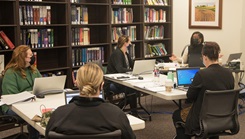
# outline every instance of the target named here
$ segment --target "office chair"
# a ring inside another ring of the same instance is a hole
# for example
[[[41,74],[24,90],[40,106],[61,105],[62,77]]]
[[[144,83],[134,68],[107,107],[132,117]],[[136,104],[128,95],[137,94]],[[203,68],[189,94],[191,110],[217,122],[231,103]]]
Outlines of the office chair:
[[[96,134],[84,135],[67,135],[55,132],[56,131],[50,131],[48,134],[48,139],[121,139],[121,130],[115,130],[115,131],[107,133]]]
[[[13,138],[25,138],[29,136],[23,131],[23,126],[25,125],[24,120],[23,120],[20,118],[16,116],[6,115],[5,116],[2,110],[2,108],[0,105],[0,131],[4,131],[6,130],[15,128],[20,127],[20,133],[10,136]],[[1,99],[2,91],[2,81],[3,77],[1,75],[0,78],[0,97]]]
[[[238,133],[239,131],[238,113],[237,108],[238,98],[240,90],[241,89],[236,89],[234,90],[229,90],[213,91],[207,90],[204,94],[203,101],[200,114],[199,117],[200,131],[195,134],[195,138],[199,139],[204,139],[215,136],[220,136],[233,135]],[[181,122],[177,122],[179,123],[175,123],[176,128],[185,126],[185,123]]]
[[[185,50],[189,48],[187,47],[191,45],[186,45],[183,49],[181,53],[181,58],[183,55]]]

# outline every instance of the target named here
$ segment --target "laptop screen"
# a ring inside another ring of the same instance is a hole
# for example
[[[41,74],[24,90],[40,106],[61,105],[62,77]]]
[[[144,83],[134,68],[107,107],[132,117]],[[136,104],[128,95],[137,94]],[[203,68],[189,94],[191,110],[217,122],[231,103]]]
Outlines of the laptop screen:
[[[70,100],[75,96],[79,96],[80,94],[79,90],[75,90],[73,91],[69,91],[64,93],[65,95],[65,104],[69,104]],[[104,99],[104,95],[102,90],[100,93],[100,97],[99,95],[100,98]]]
[[[66,75],[63,75],[59,76],[44,77],[40,78],[35,78],[33,88],[33,94],[37,96],[40,95],[52,94],[57,93],[61,93],[63,92],[66,80]]]
[[[234,54],[230,54],[227,60],[227,64],[231,61],[235,59],[240,59],[240,58],[242,54],[243,53],[232,53]]]
[[[196,73],[197,72],[201,69],[199,68],[178,68],[176,69],[177,81],[177,85],[180,86],[189,86],[191,84]]]
[[[154,69],[155,65],[155,61],[157,60],[153,59],[150,59],[152,60],[137,60],[135,61],[132,73],[132,75],[137,75],[149,73],[152,73]]]

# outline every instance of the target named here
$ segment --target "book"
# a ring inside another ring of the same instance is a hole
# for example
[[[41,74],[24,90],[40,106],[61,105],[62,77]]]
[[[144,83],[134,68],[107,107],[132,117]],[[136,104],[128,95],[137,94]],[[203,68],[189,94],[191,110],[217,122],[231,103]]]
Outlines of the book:
[[[4,40],[0,37],[0,45],[2,50],[4,50],[9,49],[8,45],[6,44]]]
[[[5,67],[4,62],[4,55],[0,55],[0,75],[2,75],[2,73]]]
[[[15,47],[13,43],[11,41],[3,31],[0,31],[0,37],[2,37],[2,38],[8,46],[10,49],[14,49]]]
[[[36,97],[35,96],[34,94],[31,94],[31,92],[25,91],[17,94],[6,95],[2,95],[2,99],[0,100],[4,103],[3,104],[9,105],[13,105],[12,104],[25,101]]]

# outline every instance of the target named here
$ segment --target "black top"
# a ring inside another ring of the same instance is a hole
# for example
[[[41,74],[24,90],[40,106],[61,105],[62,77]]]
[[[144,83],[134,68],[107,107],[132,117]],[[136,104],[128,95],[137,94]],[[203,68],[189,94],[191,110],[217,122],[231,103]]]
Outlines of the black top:
[[[187,62],[189,67],[204,67],[204,66],[203,62],[201,58],[202,58],[202,54],[201,53],[203,46],[202,44],[201,44],[197,46],[192,46],[191,44],[188,48],[188,58]]]
[[[129,63],[130,69],[127,69],[126,59],[123,53],[120,49],[120,48],[116,47],[118,48],[112,52],[114,53],[112,53],[108,62],[107,69],[107,74],[118,73],[124,73],[132,70],[133,66],[133,62],[129,54],[127,53],[126,53]]]
[[[230,70],[226,68],[221,67],[219,64],[213,64],[208,67],[208,68],[201,70],[198,72],[196,74],[191,85],[190,86],[187,92],[187,101],[189,102],[193,102],[192,107],[187,117],[185,129],[186,134],[190,134],[191,135],[197,132],[199,132],[200,129],[199,124],[199,119],[200,111],[202,104],[203,96],[205,91],[208,90],[216,91],[217,90],[225,90],[234,89],[234,78]]]
[[[127,117],[123,111],[113,104],[107,103],[101,98],[88,98],[76,96],[70,102],[70,104],[58,107],[53,113],[46,128],[46,138],[48,138],[48,131],[54,131],[58,133],[66,134],[70,135],[83,134],[97,134],[111,132],[120,129],[122,132],[122,139],[134,139],[136,138],[129,123],[129,121]]]
[[[110,57],[107,67],[107,72],[106,72],[107,74],[120,73],[125,73],[129,71],[132,71],[134,64],[129,54],[127,53],[126,53],[128,60],[130,68],[129,70],[127,67],[126,59],[123,53],[120,48],[117,47],[117,49],[113,51],[113,52]],[[110,87],[109,87],[111,82],[107,80],[105,80],[104,89],[105,92],[109,92],[110,91]],[[107,95],[107,93],[104,94]]]

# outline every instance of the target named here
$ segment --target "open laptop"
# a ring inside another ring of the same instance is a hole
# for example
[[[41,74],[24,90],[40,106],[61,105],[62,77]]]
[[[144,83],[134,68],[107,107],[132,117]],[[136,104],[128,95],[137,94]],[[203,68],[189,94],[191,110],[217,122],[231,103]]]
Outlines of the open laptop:
[[[43,98],[44,96],[44,95],[48,94],[61,93],[63,92],[66,80],[66,75],[62,75],[60,76],[43,77],[41,78],[35,78],[34,83],[33,89],[32,93],[38,97],[39,98]]]
[[[227,64],[231,61],[236,59],[240,59],[240,58],[242,54],[243,53],[233,53],[231,54],[230,54],[227,60],[226,64]]]
[[[64,93],[65,97],[65,104],[69,104],[70,100],[75,96],[79,96],[80,95],[80,91],[78,90],[74,90],[72,91],[68,91]],[[102,90],[100,93],[100,96],[99,97],[103,99],[104,99],[104,94]]]
[[[155,65],[156,59],[151,59],[149,60],[136,60],[134,63],[133,72],[132,70],[132,75],[138,75],[152,73],[154,69]]]
[[[200,69],[201,68],[195,67],[190,67],[188,68],[178,68],[176,69],[177,81],[177,88],[182,89],[184,89],[186,91],[192,82],[195,75]]]

